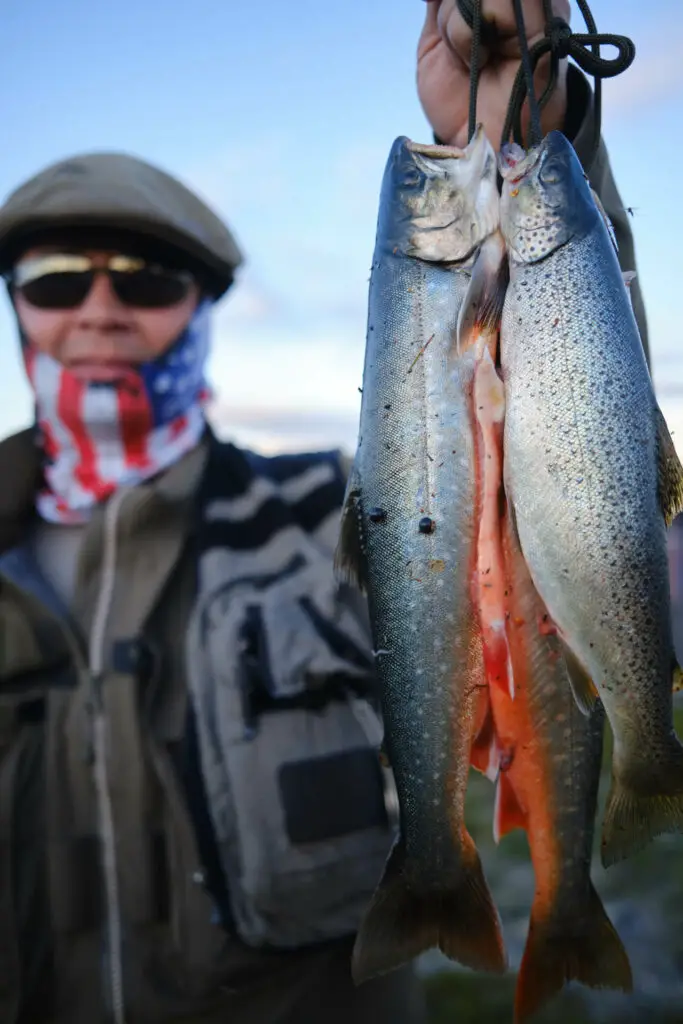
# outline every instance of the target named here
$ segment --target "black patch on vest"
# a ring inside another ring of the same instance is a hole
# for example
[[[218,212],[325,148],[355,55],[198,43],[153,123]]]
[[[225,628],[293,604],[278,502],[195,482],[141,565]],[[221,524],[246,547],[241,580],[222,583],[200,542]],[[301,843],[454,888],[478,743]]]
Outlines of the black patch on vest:
[[[290,763],[282,766],[279,772],[279,786],[288,837],[293,846],[328,841],[355,832],[380,826],[388,826],[381,773],[376,752],[370,749],[364,748],[316,759]]]

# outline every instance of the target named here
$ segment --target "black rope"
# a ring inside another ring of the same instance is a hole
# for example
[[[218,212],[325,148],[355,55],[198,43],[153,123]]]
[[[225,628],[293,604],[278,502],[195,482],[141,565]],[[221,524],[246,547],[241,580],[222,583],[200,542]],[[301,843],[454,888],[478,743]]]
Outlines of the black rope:
[[[471,3],[472,24],[471,22],[472,40],[470,63],[470,88],[468,134],[468,141],[472,141],[477,125],[477,100],[480,66],[482,21],[481,12],[481,6],[482,0],[462,0],[462,3]]]
[[[513,0],[513,4],[518,34],[521,60],[519,71],[523,79],[526,93],[529,97],[530,121],[529,143],[531,147],[540,144],[542,137],[540,110],[534,87],[534,75],[535,65],[531,61],[521,0]]]
[[[549,81],[537,105],[542,110],[548,101],[557,83],[560,60],[571,57],[584,72],[594,78],[594,130],[588,169],[594,158],[599,144],[601,131],[602,91],[601,86],[603,78],[613,77],[628,69],[635,57],[635,47],[631,39],[625,36],[597,32],[596,24],[586,0],[576,0],[589,30],[585,33],[573,33],[570,27],[563,19],[553,15],[550,0],[543,0],[546,25],[544,38],[538,41],[528,53],[532,74],[541,58],[550,53],[551,65]],[[521,112],[527,95],[535,101],[533,86],[529,84],[528,70],[524,67],[524,48],[520,36],[520,44],[522,48],[522,61],[513,86],[500,147],[510,139],[511,134],[520,145],[524,144],[521,122]],[[600,57],[600,45],[613,45],[619,53],[612,60]]]

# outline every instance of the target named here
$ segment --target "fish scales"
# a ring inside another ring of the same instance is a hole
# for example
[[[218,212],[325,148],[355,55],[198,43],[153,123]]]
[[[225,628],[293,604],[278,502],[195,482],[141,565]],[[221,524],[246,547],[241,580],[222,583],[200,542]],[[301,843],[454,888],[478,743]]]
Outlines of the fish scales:
[[[500,837],[521,824],[528,836],[536,882],[527,941],[518,976],[515,1004],[515,1022],[525,1020],[572,979],[594,988],[632,989],[632,977],[628,957],[590,879],[594,825],[600,774],[604,712],[599,704],[589,717],[581,713],[572,695],[558,637],[538,629],[546,611],[530,578],[510,517],[505,515],[503,525],[505,557],[508,572],[511,615],[509,621],[511,655],[516,685],[514,701],[497,687],[490,690],[497,741],[501,749],[507,752],[507,766],[498,777],[499,790],[508,790],[507,797],[497,794],[495,830]]]
[[[670,617],[665,512],[680,496],[663,493],[663,478],[680,491],[680,467],[657,404],[635,320],[612,241],[570,144],[558,133],[553,133],[505,180],[500,218],[510,257],[510,278],[501,331],[501,361],[506,393],[505,486],[515,514],[522,549],[535,584],[566,645],[569,668],[575,658],[602,698],[614,735],[613,783],[603,827],[603,858],[607,864],[633,851],[658,832],[681,827],[683,820],[683,752],[673,730],[671,682],[675,662]]]
[[[458,772],[459,759],[448,752],[460,741],[452,722],[469,718],[469,708],[455,706],[469,699],[467,687],[462,692],[449,685],[453,674],[469,663],[479,664],[480,648],[469,598],[469,579],[475,539],[472,511],[475,501],[474,454],[467,397],[469,366],[449,367],[450,340],[467,286],[467,276],[388,254],[374,265],[369,320],[375,348],[364,373],[360,453],[363,467],[373,467],[363,478],[362,509],[381,509],[387,518],[367,526],[365,536],[368,563],[381,566],[381,576],[368,592],[371,619],[376,629],[377,671],[387,691],[384,706],[387,755],[395,768],[406,761],[406,773],[398,771],[397,784],[405,816],[405,837],[438,872],[447,866],[442,840],[449,852],[453,841],[434,821],[445,822],[459,813],[443,783],[444,762]],[[420,532],[420,522],[428,517],[434,525],[431,533]]]
[[[432,945],[472,967],[503,970],[504,957],[498,919],[473,842],[464,825],[464,802],[478,689],[484,683],[481,640],[472,603],[471,580],[476,558],[476,480],[471,398],[474,354],[457,355],[457,320],[470,280],[470,258],[498,223],[494,157],[480,130],[466,152],[414,145],[397,139],[389,159],[382,190],[376,247],[372,270],[358,450],[347,490],[338,563],[363,580],[367,593],[385,727],[384,749],[393,768],[400,804],[400,833],[358,936],[352,964],[357,981],[398,966]]]

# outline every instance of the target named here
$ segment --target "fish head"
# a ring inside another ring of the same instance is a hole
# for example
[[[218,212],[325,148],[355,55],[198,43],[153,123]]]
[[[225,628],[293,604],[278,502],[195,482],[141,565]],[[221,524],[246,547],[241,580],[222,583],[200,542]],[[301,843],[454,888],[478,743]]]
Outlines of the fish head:
[[[534,263],[543,259],[574,238],[584,237],[593,227],[599,215],[589,184],[573,147],[561,132],[553,131],[546,136],[541,144],[525,154],[518,146],[503,147],[498,161],[503,181],[500,209],[501,227],[511,258],[520,263]]]
[[[499,226],[499,201],[495,153],[480,125],[466,148],[417,144],[405,138],[396,139],[388,161],[382,195],[380,220],[384,214],[383,236],[391,252],[431,262],[459,263],[473,255],[484,240]]]

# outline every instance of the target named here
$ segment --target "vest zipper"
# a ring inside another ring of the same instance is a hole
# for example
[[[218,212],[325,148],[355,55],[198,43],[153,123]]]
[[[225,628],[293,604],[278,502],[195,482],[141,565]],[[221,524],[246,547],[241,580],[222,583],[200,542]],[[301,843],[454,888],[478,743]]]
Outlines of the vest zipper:
[[[126,1024],[122,955],[122,930],[115,829],[110,785],[106,721],[102,688],[105,667],[104,660],[107,622],[112,606],[116,576],[117,526],[120,509],[128,494],[128,490],[119,490],[111,497],[104,510],[104,540],[101,578],[89,637],[88,660],[91,704],[92,708],[92,745],[94,777],[98,815],[101,862],[105,893],[107,947],[105,960],[110,989],[113,1024]]]

